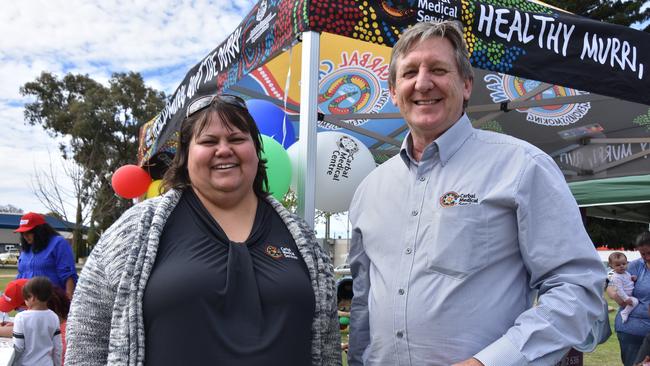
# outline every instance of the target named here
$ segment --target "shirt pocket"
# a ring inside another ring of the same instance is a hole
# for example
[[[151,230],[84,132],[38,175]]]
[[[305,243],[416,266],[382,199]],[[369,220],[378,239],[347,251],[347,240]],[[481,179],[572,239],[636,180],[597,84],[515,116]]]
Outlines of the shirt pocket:
[[[458,279],[463,279],[485,267],[489,261],[488,234],[488,221],[485,214],[484,206],[477,204],[471,205],[440,208],[433,214],[430,232],[434,235],[423,241],[427,271],[440,274]]]

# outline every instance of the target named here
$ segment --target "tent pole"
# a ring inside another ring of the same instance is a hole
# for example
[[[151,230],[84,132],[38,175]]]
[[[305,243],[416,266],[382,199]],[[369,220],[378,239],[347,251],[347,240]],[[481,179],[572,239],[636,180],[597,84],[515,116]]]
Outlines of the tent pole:
[[[314,229],[315,223],[315,196],[316,176],[317,128],[317,112],[319,50],[320,34],[312,31],[302,32],[302,55],[300,101],[300,110],[298,152],[299,159],[297,177],[297,191],[298,214]]]

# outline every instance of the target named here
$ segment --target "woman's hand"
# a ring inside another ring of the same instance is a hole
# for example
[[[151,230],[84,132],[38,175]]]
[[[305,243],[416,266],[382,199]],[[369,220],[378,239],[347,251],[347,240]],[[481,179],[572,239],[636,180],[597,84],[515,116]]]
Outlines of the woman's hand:
[[[626,306],[625,302],[620,298],[616,292],[616,288],[613,286],[608,286],[606,290],[608,296],[618,304],[620,305],[618,306]]]

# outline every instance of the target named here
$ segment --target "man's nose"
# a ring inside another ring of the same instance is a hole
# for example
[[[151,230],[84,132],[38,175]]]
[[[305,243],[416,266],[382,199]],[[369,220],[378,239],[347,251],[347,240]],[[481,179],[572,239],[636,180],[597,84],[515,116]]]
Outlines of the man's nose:
[[[416,76],[416,80],[415,89],[419,91],[427,91],[433,88],[434,84],[430,74],[427,69],[421,68],[420,68],[417,75]]]

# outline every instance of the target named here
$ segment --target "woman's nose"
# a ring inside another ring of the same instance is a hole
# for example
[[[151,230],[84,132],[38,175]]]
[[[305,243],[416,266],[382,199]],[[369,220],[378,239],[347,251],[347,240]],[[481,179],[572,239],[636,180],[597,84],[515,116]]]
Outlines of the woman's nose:
[[[232,150],[229,144],[224,142],[220,143],[216,146],[215,155],[220,157],[223,156],[228,156],[232,154]]]

